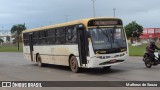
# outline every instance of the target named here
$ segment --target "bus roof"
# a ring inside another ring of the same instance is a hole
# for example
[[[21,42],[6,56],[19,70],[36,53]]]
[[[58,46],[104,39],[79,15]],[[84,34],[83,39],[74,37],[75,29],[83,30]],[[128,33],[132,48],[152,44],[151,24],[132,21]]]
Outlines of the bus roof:
[[[47,26],[36,28],[25,30],[24,29],[23,33],[27,32],[31,32],[36,31],[48,29],[61,27],[66,26],[74,25],[77,24],[81,24],[85,25],[86,28],[88,24],[88,21],[92,20],[101,19],[113,19],[111,20],[116,19],[117,19],[121,20],[118,18],[104,17],[99,17],[97,18],[89,18],[77,20],[64,23],[58,24]]]

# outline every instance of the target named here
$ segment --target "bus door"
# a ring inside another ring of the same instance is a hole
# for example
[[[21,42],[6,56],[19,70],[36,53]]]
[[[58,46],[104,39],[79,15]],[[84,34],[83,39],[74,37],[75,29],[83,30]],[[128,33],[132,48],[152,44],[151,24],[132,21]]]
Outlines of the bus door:
[[[87,64],[87,60],[86,56],[87,58],[88,49],[87,48],[88,46],[86,40],[87,42],[86,37],[86,32],[84,27],[79,28],[77,30],[77,32],[78,36],[77,34],[78,38],[78,44],[79,54],[80,64],[82,67],[82,64]]]
[[[29,35],[29,41],[30,51],[31,61],[33,61],[33,34],[31,32]]]

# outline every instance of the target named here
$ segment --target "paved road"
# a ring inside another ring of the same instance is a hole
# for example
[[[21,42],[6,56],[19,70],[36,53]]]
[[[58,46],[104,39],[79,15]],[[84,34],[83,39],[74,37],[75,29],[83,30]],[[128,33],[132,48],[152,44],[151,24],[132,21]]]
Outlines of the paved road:
[[[60,66],[49,65],[45,67],[37,67],[37,65],[36,63],[32,63],[28,61],[23,59],[23,54],[21,53],[0,53],[0,81],[160,81],[160,66],[153,67],[148,69],[148,67],[147,69],[142,61],[142,57],[130,57],[125,63],[115,66],[114,66],[109,70],[104,70],[99,68],[97,69],[83,69],[83,72],[81,73],[74,73],[70,71],[68,67],[64,67]],[[98,88],[91,87],[93,88],[84,88],[80,87],[74,88],[60,88],[56,87],[58,88],[24,88],[22,89],[31,90],[36,90],[34,89],[40,90],[44,89],[67,90],[76,90],[74,89],[83,90],[95,90],[99,89],[106,90],[106,88],[107,87],[100,88],[96,87]],[[145,90],[149,90],[152,88],[140,88],[142,87],[136,88],[135,87],[133,88],[123,87],[118,89],[123,90],[139,90],[137,89]],[[22,88],[0,88],[0,90],[21,90]],[[115,88],[110,88],[108,87],[107,89],[117,89]],[[156,89],[158,90],[158,88],[153,88],[151,89]]]

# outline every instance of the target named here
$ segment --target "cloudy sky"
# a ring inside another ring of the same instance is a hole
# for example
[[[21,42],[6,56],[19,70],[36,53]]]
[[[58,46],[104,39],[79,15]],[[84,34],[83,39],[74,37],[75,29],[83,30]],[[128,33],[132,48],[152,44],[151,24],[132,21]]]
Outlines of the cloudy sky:
[[[77,20],[77,19],[93,17],[93,5],[92,0],[0,0],[0,30],[10,30],[11,27],[16,24],[21,24],[25,23],[27,28],[34,28],[42,26],[60,23],[66,22],[66,14],[67,16],[68,21]],[[100,17],[102,16],[109,17],[113,17],[113,8],[116,8],[116,17],[121,18],[124,22],[125,25],[133,21],[135,21],[144,27],[151,27],[149,28],[155,27],[160,28],[160,0],[96,0],[95,3],[95,7],[96,17]]]

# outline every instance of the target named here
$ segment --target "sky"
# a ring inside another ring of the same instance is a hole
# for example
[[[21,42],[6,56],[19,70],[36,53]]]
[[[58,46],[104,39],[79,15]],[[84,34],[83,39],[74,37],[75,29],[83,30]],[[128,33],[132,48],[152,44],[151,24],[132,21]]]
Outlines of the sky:
[[[67,16],[67,21],[71,21],[80,19],[93,17],[93,1],[91,0],[0,0],[0,30],[10,30],[13,25],[20,24],[25,24],[28,29],[33,28],[44,26],[48,25],[61,23],[66,22],[66,18]],[[95,16],[98,17],[112,17],[114,16],[113,12],[113,8],[116,8],[115,13],[116,17],[121,18],[123,21],[124,25],[126,25],[131,22],[134,21],[141,25],[145,28],[160,28],[160,0],[95,0]]]

